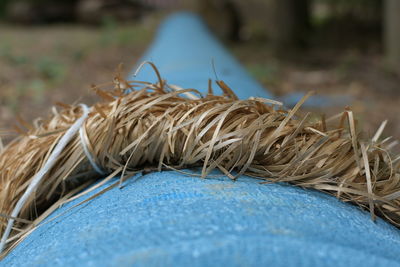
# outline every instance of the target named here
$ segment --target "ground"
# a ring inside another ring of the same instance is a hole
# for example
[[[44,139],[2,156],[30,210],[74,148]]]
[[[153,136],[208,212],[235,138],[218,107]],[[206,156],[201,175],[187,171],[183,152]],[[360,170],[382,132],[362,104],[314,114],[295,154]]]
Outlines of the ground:
[[[25,27],[0,24],[1,39],[0,46],[0,133],[5,141],[10,140],[13,126],[17,122],[16,118],[21,117],[28,122],[40,116],[46,116],[55,102],[73,103],[74,101],[95,102],[97,98],[90,89],[90,84],[100,84],[111,80],[119,64],[124,62],[125,70],[129,71],[145,50],[151,40],[160,18],[151,18],[135,24],[117,24],[113,21],[106,21],[99,27],[76,25],[58,25]],[[391,135],[396,139],[400,139],[400,126],[398,115],[400,100],[400,77],[391,71],[385,64],[379,49],[368,51],[359,51],[355,49],[309,49],[305,51],[288,53],[283,56],[278,55],[261,41],[250,41],[237,44],[226,44],[239,59],[254,77],[275,94],[282,95],[290,92],[314,90],[319,94],[333,96],[350,95],[352,100],[349,106],[354,110],[362,128],[371,136],[383,120],[388,119],[389,123],[384,135]],[[344,105],[312,110],[319,113],[331,114],[343,110]]]

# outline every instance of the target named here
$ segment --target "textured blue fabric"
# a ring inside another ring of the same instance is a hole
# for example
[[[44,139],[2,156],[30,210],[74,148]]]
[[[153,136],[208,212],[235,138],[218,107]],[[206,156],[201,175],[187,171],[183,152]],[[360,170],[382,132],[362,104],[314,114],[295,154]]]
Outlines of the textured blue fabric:
[[[375,223],[370,220],[369,215],[354,206],[343,203],[334,198],[321,193],[280,184],[261,185],[252,178],[243,177],[235,183],[226,178],[203,179],[185,176],[174,172],[163,172],[139,176],[129,181],[123,189],[116,188],[94,199],[88,204],[70,211],[36,230],[2,262],[3,266],[23,266],[27,263],[36,266],[52,266],[56,265],[75,266],[257,266],[370,266],[396,266],[400,260],[400,232],[380,219]],[[83,199],[79,199],[55,212],[54,217]]]
[[[162,172],[135,177],[127,182],[123,189],[115,188],[73,210],[67,209],[89,197],[84,197],[66,205],[52,214],[53,220],[39,227],[1,262],[2,266],[200,266],[400,266],[400,234],[398,229],[379,219],[375,222],[370,220],[369,214],[352,205],[343,203],[328,195],[283,184],[262,185],[256,180],[244,176],[234,182],[225,177],[204,179],[186,176],[175,172]],[[159,36],[147,55],[159,65],[163,74],[169,81],[189,87],[200,87],[206,89],[206,79],[213,74],[208,67],[198,68],[196,62],[201,61],[209,67],[209,58],[195,56],[212,53],[221,78],[245,90],[236,92],[243,98],[254,95],[268,97],[268,93],[249,77],[235,60],[208,34],[195,17],[184,13],[171,18],[164,24]],[[173,24],[181,20],[192,21],[198,26],[189,25],[192,30],[187,30],[184,24],[180,25]],[[141,72],[141,78],[156,77],[149,69]],[[168,32],[169,27],[176,27],[174,32]],[[188,45],[181,44],[178,40],[186,40]],[[193,50],[178,49],[193,46]],[[106,188],[110,183],[97,190]]]

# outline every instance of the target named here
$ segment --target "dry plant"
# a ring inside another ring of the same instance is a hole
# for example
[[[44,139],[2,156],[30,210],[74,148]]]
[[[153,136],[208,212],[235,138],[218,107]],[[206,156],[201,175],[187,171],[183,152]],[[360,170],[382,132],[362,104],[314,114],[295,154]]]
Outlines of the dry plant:
[[[79,197],[100,186],[116,176],[122,177],[113,186],[123,182],[125,178],[144,171],[179,170],[196,167],[201,168],[201,177],[205,179],[212,170],[217,169],[233,180],[244,174],[259,179],[262,183],[279,182],[288,182],[294,185],[319,190],[360,206],[370,212],[373,219],[376,214],[396,225],[400,226],[400,170],[399,166],[400,156],[391,154],[390,149],[395,143],[389,138],[380,138],[386,122],[384,122],[372,139],[361,139],[351,110],[347,110],[331,118],[312,122],[309,112],[303,116],[297,115],[299,107],[306,101],[307,95],[291,110],[284,109],[279,102],[261,98],[239,100],[230,88],[222,81],[216,81],[225,94],[220,96],[214,95],[210,81],[207,95],[203,96],[194,89],[181,89],[163,81],[152,63],[159,80],[155,84],[138,81],[126,81],[118,75],[106,86],[115,88],[107,90],[94,86],[94,90],[104,101],[86,110],[85,106],[61,104],[61,111],[53,110],[53,115],[47,120],[36,121],[33,126],[26,124],[27,130],[3,148],[0,154],[0,211],[1,232],[6,245],[3,256],[44,221],[48,215],[63,204]]]

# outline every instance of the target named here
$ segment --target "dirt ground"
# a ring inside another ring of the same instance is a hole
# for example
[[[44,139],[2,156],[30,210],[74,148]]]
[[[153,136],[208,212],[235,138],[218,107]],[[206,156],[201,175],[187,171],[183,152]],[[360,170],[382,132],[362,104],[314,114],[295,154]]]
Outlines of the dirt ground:
[[[0,24],[0,133],[8,140],[18,115],[29,122],[40,116],[46,116],[55,102],[73,103],[78,100],[91,104],[97,99],[90,89],[90,84],[99,84],[110,81],[119,64],[124,63],[126,71],[130,70],[149,44],[160,18],[146,20],[140,23],[119,25],[112,21],[106,22],[100,27],[91,27],[79,25],[58,25],[25,27]],[[388,119],[389,123],[384,135],[392,135],[395,139],[400,139],[400,123],[398,115],[400,110],[400,77],[389,70],[378,50],[366,51],[361,52],[353,49],[334,50],[310,49],[306,52],[290,53],[284,56],[278,56],[262,42],[255,41],[228,45],[231,50],[240,60],[255,78],[277,95],[283,95],[289,92],[315,90],[320,94],[332,97],[347,95],[351,97],[350,107],[354,110],[362,128],[371,136],[383,120]],[[312,110],[319,114],[324,113],[332,114],[343,110],[343,106]]]

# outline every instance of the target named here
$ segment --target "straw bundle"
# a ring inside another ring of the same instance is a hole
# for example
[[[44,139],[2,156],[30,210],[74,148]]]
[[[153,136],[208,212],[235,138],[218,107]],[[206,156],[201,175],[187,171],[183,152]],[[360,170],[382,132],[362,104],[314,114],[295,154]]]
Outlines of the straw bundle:
[[[217,169],[232,179],[244,174],[269,182],[288,182],[298,186],[320,190],[336,196],[342,200],[356,204],[370,211],[372,218],[377,214],[396,225],[400,226],[400,181],[399,156],[395,157],[389,151],[393,143],[388,139],[380,140],[385,122],[371,140],[360,140],[355,125],[352,112],[348,110],[329,119],[312,122],[310,115],[300,116],[296,114],[306,96],[291,110],[282,109],[279,102],[260,98],[239,100],[228,86],[220,80],[216,82],[225,93],[221,96],[214,95],[210,82],[208,95],[204,96],[194,89],[180,89],[165,82],[158,73],[159,81],[155,84],[137,81],[126,82],[118,75],[113,82],[115,88],[107,91],[94,87],[95,91],[105,100],[93,106],[80,128],[80,134],[73,134],[35,189],[27,198],[17,216],[11,215],[17,204],[37,174],[47,162],[67,130],[71,128],[85,113],[84,106],[62,105],[62,111],[53,110],[52,118],[37,123],[5,147],[0,156],[0,192],[1,234],[5,232],[7,222],[15,220],[7,245],[8,251],[27,235],[48,215],[62,204],[78,197],[100,185],[77,194],[100,179],[103,183],[118,175],[123,179],[135,173],[171,169],[179,170],[196,167],[201,168],[201,177],[205,179],[212,170]]]

